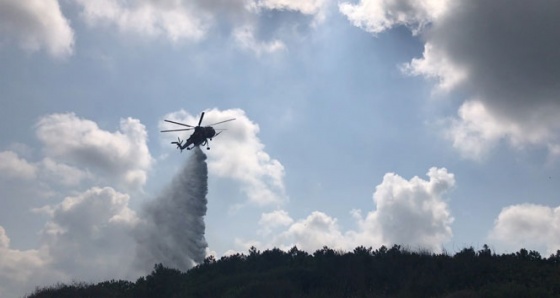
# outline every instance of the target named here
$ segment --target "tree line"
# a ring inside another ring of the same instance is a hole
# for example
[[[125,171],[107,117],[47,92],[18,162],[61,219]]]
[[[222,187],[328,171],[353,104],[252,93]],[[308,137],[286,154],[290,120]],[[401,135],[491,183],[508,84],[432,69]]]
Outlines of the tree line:
[[[452,255],[445,252],[437,254],[426,251],[414,251],[395,245],[389,248],[383,246],[377,249],[360,246],[349,252],[339,251],[324,247],[311,254],[296,247],[286,251],[276,248],[260,252],[254,246],[245,254],[238,253],[216,259],[212,256],[207,257],[204,262],[185,272],[157,264],[150,274],[135,281],[114,280],[91,284],[81,283],[61,284],[37,289],[26,298],[69,297],[457,297],[560,297],[560,250],[545,259],[537,252],[524,249],[511,254],[495,254],[485,245],[478,251],[470,246]]]

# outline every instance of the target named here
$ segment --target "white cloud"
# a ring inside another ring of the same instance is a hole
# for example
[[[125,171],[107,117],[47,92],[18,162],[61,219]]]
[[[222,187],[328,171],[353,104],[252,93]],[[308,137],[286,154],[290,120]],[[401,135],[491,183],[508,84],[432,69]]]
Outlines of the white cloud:
[[[122,33],[134,33],[139,36],[157,37],[162,36],[174,42],[185,40],[198,41],[202,39],[211,31],[212,27],[227,28],[227,33],[240,48],[252,51],[258,55],[276,52],[285,49],[286,45],[279,37],[283,31],[279,28],[286,26],[290,27],[295,20],[292,18],[283,18],[284,21],[273,24],[261,21],[273,9],[282,20],[282,15],[297,13],[314,19],[304,26],[317,24],[324,19],[326,4],[324,0],[307,0],[303,1],[283,0],[204,0],[184,1],[176,0],[156,1],[148,0],[132,1],[106,0],[91,1],[83,0],[74,0],[83,8],[82,15],[86,22],[92,26],[116,26]],[[294,22],[307,22],[307,20],[299,19]]]
[[[39,249],[27,250],[10,249],[10,241],[4,229],[0,226],[0,295],[8,297],[17,297],[32,291],[36,287],[51,285],[61,282],[68,283],[74,281],[97,282],[110,279],[122,279],[135,280],[139,275],[148,273],[135,265],[135,251],[146,243],[137,242],[134,236],[147,231],[145,226],[140,225],[141,220],[133,210],[129,208],[130,196],[109,187],[92,187],[86,191],[68,196],[58,203],[32,210],[49,218],[40,233]],[[167,239],[169,235],[161,237]]]
[[[284,211],[280,210],[263,214],[259,223],[261,227],[259,234],[265,238],[269,236],[265,246],[287,249],[295,245],[299,248],[312,252],[325,246],[335,249],[350,250],[360,245],[376,247],[397,244],[439,252],[443,244],[451,239],[452,235],[451,225],[453,220],[444,197],[454,186],[455,182],[454,175],[450,173],[444,168],[437,168],[433,167],[428,172],[429,181],[417,177],[407,180],[393,173],[389,173],[384,176],[382,183],[377,186],[374,195],[375,210],[369,212],[364,218],[359,210],[352,210],[351,213],[357,223],[357,229],[344,231],[338,224],[338,220],[322,212],[315,211],[305,218],[295,221]],[[244,247],[246,242],[240,240],[239,244]],[[278,231],[282,226],[287,226],[284,230]]]
[[[267,227],[285,226],[290,225],[293,221],[286,211],[282,210],[277,210],[267,213],[263,213],[259,222],[260,225],[269,226]]]
[[[32,163],[23,158],[21,158],[15,153],[11,151],[0,152],[0,177],[28,180],[36,179],[38,176],[40,181],[48,181],[52,183],[57,183],[69,186],[79,184],[83,179],[93,178],[90,173],[82,171],[77,168],[61,163],[59,163],[50,158],[44,158],[40,163]]]
[[[204,23],[207,17],[200,10],[196,13],[187,7],[180,1],[141,1],[129,2],[113,0],[102,0],[98,1],[76,0],[83,8],[83,15],[87,22],[92,25],[100,25],[115,24],[122,32],[133,32],[141,35],[154,36],[158,36],[162,35],[175,42],[184,39],[197,40],[203,37],[206,30]]]
[[[435,19],[443,14],[446,10],[448,1],[444,0],[361,0],[356,4],[352,4],[348,2],[343,2],[339,4],[339,8],[342,14],[346,15],[349,20],[356,26],[373,33],[379,33],[399,25],[405,25],[418,30]]]
[[[482,103],[475,101],[470,101],[463,104],[459,110],[459,119],[453,119],[445,132],[448,139],[452,140],[453,146],[456,149],[465,157],[473,159],[480,159],[485,156],[488,152],[500,139],[504,138],[508,130],[508,128],[496,122],[488,112]]]
[[[0,152],[0,177],[16,178],[21,179],[31,179],[36,178],[37,170],[36,166],[28,162],[24,159],[19,157],[15,152],[9,151]]]
[[[445,123],[447,125],[446,134],[447,138],[451,140],[454,148],[458,150],[464,157],[479,160],[487,155],[488,152],[500,141],[505,140],[515,148],[521,149],[527,145],[536,145],[543,144],[547,146],[552,156],[559,156],[557,151],[553,148],[557,146],[554,128],[560,128],[559,124],[554,125],[522,124],[507,118],[499,118],[492,114],[481,101],[474,100],[467,101],[459,108],[458,117]]]
[[[52,260],[52,270],[57,270],[66,275],[66,279],[95,280],[107,279],[108,277],[119,278],[129,277],[133,259],[134,243],[132,232],[139,220],[135,212],[128,208],[129,196],[118,192],[109,187],[102,188],[94,187],[81,194],[67,197],[60,203],[50,207],[51,218],[47,223],[42,233],[43,243],[48,249],[49,256]]]
[[[129,195],[120,193],[109,187],[103,188],[94,187],[83,193],[65,198],[61,203],[41,208],[49,219],[41,233],[41,243],[39,249],[19,250],[10,248],[10,241],[4,228],[0,226],[0,296],[5,297],[15,297],[31,293],[35,287],[51,285],[58,282],[85,281],[100,281],[113,278],[118,279],[138,277],[131,267],[135,242],[132,237],[132,232],[138,221],[135,212],[128,208]]]
[[[356,242],[354,237],[355,231],[343,232],[338,224],[338,220],[320,211],[315,211],[305,218],[295,221],[283,210],[273,212],[275,217],[281,214],[282,224],[277,222],[273,227],[268,220],[263,220],[263,218],[270,217],[270,213],[264,213],[259,222],[261,227],[257,232],[263,239],[264,241],[236,239],[235,245],[242,251],[254,246],[260,249],[264,249],[276,247],[285,250],[290,248],[296,246],[300,249],[312,252],[325,246],[334,249],[349,250],[353,249]],[[380,241],[373,244],[376,245],[382,241]]]
[[[560,144],[556,143],[552,144],[549,144],[548,148],[550,153],[551,157],[555,159],[556,158],[560,156]]]
[[[395,174],[391,173],[385,175],[382,183],[375,188],[374,199],[376,206],[376,211],[370,212],[360,225],[366,226],[379,226],[384,241],[393,244],[404,244],[429,249],[433,251],[441,251],[442,244],[451,239],[452,235],[451,225],[453,220],[444,197],[448,191],[454,187],[455,183],[454,175],[443,168],[432,167],[427,174],[430,179],[427,181],[415,176],[408,181]]]
[[[336,218],[333,218],[322,212],[314,211],[307,218],[297,221],[289,227],[286,231],[282,233],[274,240],[275,244],[284,249],[295,246],[301,249],[309,251],[313,251],[326,246],[335,249],[349,249],[349,245],[353,242],[347,241],[341,231]]]
[[[129,196],[110,187],[93,187],[82,193],[75,191],[85,186],[100,183],[119,186],[123,185],[127,188],[142,186],[152,162],[147,146],[147,136],[144,126],[137,120],[128,118],[121,121],[119,130],[113,133],[100,129],[95,122],[79,118],[72,114],[52,114],[39,119],[36,128],[37,135],[44,145],[42,158],[37,162],[30,162],[11,151],[0,152],[0,176],[7,179],[0,179],[0,196],[8,200],[5,208],[1,210],[4,217],[13,211],[22,212],[31,211],[49,218],[39,234],[39,244],[36,249],[23,250],[10,247],[10,240],[4,228],[0,226],[0,297],[16,297],[31,293],[36,286],[45,286],[60,282],[70,282],[74,280],[93,282],[113,278],[135,278],[147,272],[138,272],[132,264],[137,244],[133,236],[139,220],[135,212],[129,208]],[[71,193],[59,203],[47,203],[62,197],[61,193]],[[36,233],[35,227],[27,227],[26,233]],[[22,219],[24,224],[29,223],[29,219]]]
[[[289,216],[287,212],[283,210],[276,210],[271,212],[262,214],[258,224],[262,227],[258,232],[259,234],[266,235],[270,234],[272,230],[276,228],[290,225],[294,220]]]
[[[249,50],[253,52],[258,56],[264,53],[272,53],[280,51],[287,49],[286,48],[285,44],[281,41],[277,39],[268,42],[255,39],[254,34],[254,29],[250,26],[246,26],[244,27],[240,27],[235,30],[233,34],[234,38],[239,46],[243,49]]]
[[[553,208],[545,206],[532,204],[523,204],[506,207],[502,210],[495,221],[494,226],[489,236],[490,241],[494,242],[502,248],[513,250],[523,247],[529,249],[539,250],[543,249],[550,253],[555,253],[560,247],[560,207]]]
[[[41,163],[41,169],[43,172],[44,179],[48,180],[52,182],[57,183],[68,186],[72,186],[79,185],[83,180],[87,179],[91,179],[94,177],[91,173],[83,171],[75,167],[73,167],[63,163],[59,163],[50,158],[45,158]]]
[[[211,142],[212,149],[207,151],[209,171],[212,175],[220,177],[233,179],[241,183],[242,190],[246,193],[250,202],[258,205],[281,204],[287,200],[284,189],[284,168],[280,162],[272,158],[264,150],[264,145],[257,136],[260,127],[251,121],[241,109],[233,109],[221,111],[216,109],[206,111],[202,126],[233,118],[237,119],[214,128],[222,127],[228,129],[215,138],[216,142]],[[194,125],[198,124],[198,119],[182,110],[167,115],[163,118]],[[165,136],[166,140],[174,140],[177,135],[189,136],[189,132],[185,133],[169,134]],[[168,129],[172,126],[162,122],[159,128]]]
[[[147,134],[144,126],[136,119],[129,118],[121,120],[120,130],[113,133],[100,129],[95,122],[79,118],[73,113],[66,114],[54,114],[46,116],[40,119],[37,125],[37,137],[44,143],[46,156],[54,160],[91,171],[100,173],[107,178],[111,180],[115,179],[127,188],[138,188],[145,184],[148,170],[153,162],[147,146]]]
[[[467,77],[466,70],[454,64],[455,62],[451,60],[445,55],[437,51],[440,50],[429,43],[426,43],[424,47],[423,58],[415,58],[409,63],[401,65],[401,71],[409,75],[416,76],[422,76],[439,81],[438,82],[438,89],[446,92],[451,90],[463,82]]]
[[[0,249],[4,249],[9,247],[10,241],[10,240],[6,234],[6,233],[3,227],[0,226]]]
[[[10,248],[10,240],[4,228],[0,225],[0,296],[5,297],[16,297],[20,296],[25,292],[30,293],[36,285],[30,286],[29,281],[34,281],[38,285],[44,282],[51,283],[55,282],[59,276],[53,272],[49,274],[43,269],[49,264],[49,259],[45,257],[44,251],[34,250],[27,250],[23,251]]]
[[[16,0],[0,0],[0,39],[16,40],[25,50],[32,51],[36,51],[45,48],[52,56],[59,57],[63,57],[72,54],[74,43],[74,34],[67,19],[62,14],[58,0],[28,0],[24,1]]]

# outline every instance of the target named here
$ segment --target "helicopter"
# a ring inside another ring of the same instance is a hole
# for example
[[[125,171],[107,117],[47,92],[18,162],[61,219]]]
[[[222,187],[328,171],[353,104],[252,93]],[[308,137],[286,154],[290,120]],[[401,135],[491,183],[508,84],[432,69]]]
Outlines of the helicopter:
[[[207,150],[210,150],[209,143],[213,137],[217,136],[226,129],[215,129],[211,126],[235,120],[237,118],[232,118],[205,126],[201,126],[205,114],[206,113],[202,112],[197,126],[194,126],[182,123],[169,120],[163,120],[166,122],[188,127],[188,128],[179,129],[163,130],[160,132],[169,132],[182,131],[195,130],[183,145],[184,140],[182,140],[178,137],[178,141],[170,143],[177,145],[177,149],[180,149],[181,153],[185,149],[190,150],[198,146],[207,146]],[[215,130],[219,130],[218,134]]]

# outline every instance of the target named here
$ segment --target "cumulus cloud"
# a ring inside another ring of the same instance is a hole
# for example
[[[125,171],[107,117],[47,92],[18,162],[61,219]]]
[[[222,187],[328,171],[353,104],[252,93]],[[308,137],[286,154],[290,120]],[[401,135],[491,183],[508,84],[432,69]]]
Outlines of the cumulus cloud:
[[[36,125],[36,133],[43,146],[43,156],[37,161],[31,162],[11,151],[0,152],[0,187],[0,195],[11,200],[0,212],[4,216],[17,208],[47,217],[46,223],[39,234],[38,249],[22,250],[10,247],[10,239],[4,229],[0,226],[0,296],[14,297],[29,293],[37,286],[51,285],[57,282],[70,282],[75,280],[92,282],[110,279],[134,279],[143,274],[147,274],[154,264],[159,262],[185,270],[205,258],[207,245],[204,239],[204,217],[206,210],[206,156],[201,152],[191,152],[194,161],[187,165],[174,179],[171,186],[147,207],[141,219],[129,206],[130,196],[116,189],[121,186],[139,186],[131,177],[140,173],[142,184],[151,165],[152,160],[147,148],[147,137],[145,127],[136,119],[122,119],[118,131],[110,132],[102,129],[94,122],[69,113],[48,115],[41,118]],[[40,192],[44,197],[48,192],[50,205],[38,200]],[[114,187],[90,186],[106,184]],[[76,190],[87,186],[83,193]],[[134,254],[143,251],[149,254]]]
[[[48,180],[52,182],[57,183],[68,186],[72,186],[79,185],[83,181],[87,179],[93,179],[93,175],[87,171],[83,171],[75,167],[73,167],[63,163],[59,163],[54,160],[50,158],[45,158],[40,164],[41,169],[45,180]]]
[[[293,221],[293,220],[286,211],[282,210],[277,210],[267,213],[263,213],[259,221],[259,226],[262,228],[257,233],[264,235],[268,235],[274,229],[278,227],[289,226]]]
[[[72,54],[74,43],[74,34],[69,22],[62,14],[58,0],[30,0],[26,1],[12,0],[0,0],[0,40],[14,40],[24,49],[30,51],[35,51],[45,48],[51,56],[62,57]]]
[[[283,50],[287,49],[286,48],[285,44],[281,41],[277,39],[270,41],[260,41],[255,38],[254,33],[254,29],[250,26],[246,26],[244,27],[240,27],[235,30],[233,34],[234,38],[239,46],[243,49],[249,50],[253,52],[258,56],[264,53],[271,53]]]
[[[132,230],[137,225],[138,219],[134,211],[128,208],[129,195],[120,193],[109,187],[103,188],[94,187],[82,193],[67,197],[60,203],[41,208],[42,212],[48,215],[49,219],[40,234],[41,239],[39,249],[21,250],[10,248],[10,241],[4,229],[0,226],[0,295],[8,297],[16,297],[30,292],[37,286],[44,286],[59,282],[70,282],[74,280],[99,281],[109,278],[118,279],[136,277],[131,268],[134,245]]]
[[[67,196],[60,202],[33,209],[34,212],[49,217],[39,234],[40,238],[39,249],[27,250],[14,249],[10,247],[10,240],[4,228],[0,226],[0,295],[8,297],[17,297],[30,292],[37,286],[45,286],[60,282],[67,283],[74,281],[96,282],[109,279],[135,279],[142,274],[147,274],[154,264],[159,262],[185,270],[193,265],[192,261],[201,262],[205,256],[206,248],[203,217],[206,212],[206,188],[207,172],[204,154],[198,150],[199,154],[193,157],[194,162],[187,166],[176,176],[168,190],[150,204],[141,219],[129,206],[130,196],[111,187],[92,187],[85,191]],[[74,169],[56,164],[47,166],[72,172]],[[155,255],[134,255],[138,251],[150,252]],[[137,267],[139,260],[148,267]],[[189,262],[186,268],[179,260]],[[40,164],[53,162],[44,159]],[[182,260],[185,256],[190,259]],[[140,260],[138,256],[146,258]]]
[[[274,246],[286,249],[295,245],[299,248],[310,251],[319,249],[326,245],[334,249],[350,250],[360,245],[376,247],[397,244],[439,252],[443,244],[451,239],[452,235],[451,225],[453,220],[444,196],[455,186],[454,175],[443,168],[434,168],[428,171],[429,180],[424,180],[418,177],[407,180],[393,173],[386,174],[373,195],[375,208],[364,217],[359,209],[350,211],[356,221],[357,229],[344,231],[338,224],[338,220],[322,212],[314,211],[304,219],[294,220],[284,211],[280,210],[263,214],[259,222],[262,236],[270,235],[267,246]],[[239,241],[240,246],[246,246],[244,241]]]
[[[502,140],[506,142],[515,148],[523,148],[529,145],[546,145],[549,150],[552,157],[559,154],[555,149],[558,145],[555,141],[557,138],[554,133],[553,128],[560,128],[560,124],[556,124],[548,126],[540,125],[536,123],[530,124],[523,124],[507,118],[500,119],[495,117],[481,101],[474,100],[464,102],[458,112],[458,118],[452,118],[445,122],[447,127],[445,133],[447,138],[451,140],[454,147],[465,157],[472,159],[478,160],[486,156],[489,151]]]
[[[508,130],[513,130],[515,126],[506,126],[496,122],[488,112],[484,105],[480,102],[476,101],[470,101],[463,104],[459,110],[459,119],[454,119],[447,121],[451,124],[447,130],[446,135],[448,139],[452,140],[453,146],[465,157],[473,159],[479,159],[486,155],[489,150],[501,139],[506,137]]]
[[[174,42],[185,40],[196,41],[203,39],[213,27],[227,28],[228,32],[240,48],[254,52],[258,55],[276,52],[285,48],[285,43],[280,40],[279,28],[292,26],[293,22],[302,22],[303,19],[294,20],[291,16],[273,24],[259,21],[270,13],[280,16],[296,13],[312,18],[313,22],[303,21],[305,26],[318,23],[324,19],[325,1],[319,0],[294,1],[290,0],[206,0],[186,1],[174,0],[160,1],[144,0],[131,2],[114,0],[91,1],[81,0],[75,0],[83,10],[82,15],[86,22],[92,26],[116,26],[122,33],[134,33],[140,36],[156,37],[162,36]],[[272,36],[263,36],[262,31],[268,32]]]
[[[10,240],[6,234],[6,233],[3,227],[0,226],[0,248],[4,249],[9,247],[10,241]]]
[[[57,183],[69,186],[79,184],[81,181],[92,177],[92,175],[77,168],[61,163],[59,163],[50,158],[44,158],[40,163],[32,163],[21,157],[16,153],[12,151],[4,151],[0,153],[0,177],[12,179],[32,180],[38,178],[41,180]]]
[[[147,0],[135,1],[103,0],[95,1],[73,0],[81,9],[81,18],[92,27],[106,27],[113,26],[123,33],[152,38],[163,37],[176,43],[182,41],[199,41],[205,37],[211,27],[222,24],[231,29],[232,38],[241,48],[260,54],[272,53],[286,48],[286,44],[277,37],[263,37],[255,33],[261,30],[255,26],[268,27],[272,26],[259,21],[266,13],[273,11],[282,14],[297,13],[314,18],[313,25],[323,20],[326,4],[324,0],[307,0],[303,1],[281,0],[187,1],[174,0],[158,1]],[[62,57],[72,54],[74,46],[74,33],[69,22],[62,14],[58,0],[35,0],[29,1],[1,0],[0,5],[0,38],[7,41],[16,40],[25,50],[34,51],[44,48],[53,56]],[[294,23],[294,18],[286,18],[286,23]],[[279,30],[266,27],[265,31],[275,32]],[[285,22],[278,22],[275,26],[283,27]]]
[[[129,277],[134,246],[132,231],[139,222],[135,212],[128,207],[129,198],[127,194],[120,193],[109,187],[102,188],[94,187],[78,195],[66,197],[61,203],[51,206],[47,209],[51,216],[42,233],[42,241],[44,246],[48,248],[48,253],[51,260],[51,269],[56,270],[66,275],[65,279],[98,280],[105,279],[109,276],[116,278],[124,278]]]
[[[466,70],[458,65],[446,55],[440,52],[441,50],[429,43],[426,43],[424,47],[423,58],[415,58],[409,63],[401,65],[401,71],[409,75],[416,76],[423,76],[437,81],[437,85],[438,91],[448,92],[465,81],[467,77]]]
[[[297,220],[292,219],[286,211],[278,210],[271,213],[264,213],[259,222],[261,228],[256,232],[263,237],[265,241],[236,239],[236,245],[241,249],[246,250],[252,246],[268,248],[277,247],[281,249],[286,250],[294,246],[304,250],[312,252],[325,246],[335,249],[350,250],[356,242],[352,236],[354,232],[351,231],[344,233],[338,223],[338,219],[332,217],[320,211],[314,211],[310,215],[303,219]]]
[[[0,176],[11,178],[28,179],[32,179],[36,177],[37,170],[36,166],[28,162],[24,159],[19,157],[16,152],[8,151],[0,152]]]
[[[206,30],[204,23],[206,16],[202,13],[196,13],[184,5],[182,1],[153,1],[145,0],[141,1],[127,2],[112,0],[93,1],[81,0],[75,1],[83,7],[83,16],[90,25],[98,25],[115,24],[122,32],[132,32],[143,35],[154,36],[158,36],[162,35],[175,42],[182,39],[189,39],[196,40],[201,38],[204,34]]]
[[[28,285],[29,280],[39,280],[43,281],[54,282],[57,276],[54,272],[50,276],[42,269],[47,265],[49,260],[44,257],[44,252],[36,250],[27,250],[23,251],[10,248],[10,240],[4,228],[0,225],[0,296],[5,297],[18,297],[25,291],[29,291],[34,290]]]
[[[531,204],[523,204],[506,207],[502,210],[495,221],[494,226],[489,235],[489,239],[500,247],[514,250],[523,247],[528,249],[545,250],[549,253],[554,253],[560,249],[560,207],[553,208],[546,206]]]
[[[260,127],[250,120],[241,109],[233,109],[221,111],[216,108],[206,111],[202,125],[207,125],[232,118],[237,120],[216,127],[228,128],[225,132],[216,137],[216,143],[210,142],[212,149],[208,151],[208,165],[211,173],[216,176],[235,180],[241,183],[242,187],[250,202],[258,205],[281,204],[287,200],[284,189],[284,168],[278,160],[271,158],[269,154],[265,152],[264,145],[257,136]],[[182,110],[167,115],[163,118],[194,125],[198,124],[199,114],[195,117]],[[176,135],[168,134],[165,142],[175,139]],[[160,128],[169,129],[168,123],[161,122]],[[183,136],[187,137],[191,133],[187,133]]]
[[[342,14],[346,15],[349,20],[356,26],[373,33],[378,33],[399,25],[404,25],[418,30],[445,12],[447,5],[445,0],[361,0],[356,5],[348,2],[343,2],[339,4],[339,8]]]
[[[350,249],[351,242],[353,243],[352,239],[346,239],[337,222],[337,218],[333,218],[322,212],[314,211],[306,218],[295,222],[288,227],[286,231],[280,234],[274,240],[275,244],[285,249],[295,245],[300,249],[311,251],[327,246],[334,249]]]
[[[415,1],[363,0],[355,5],[344,3],[339,8],[355,24],[374,34],[398,25],[405,25],[416,31],[425,43],[423,55],[402,66],[403,71],[408,74],[423,76],[435,80],[439,89],[444,91],[459,90],[465,91],[472,96],[461,108],[456,123],[448,133],[458,134],[453,140],[455,146],[466,156],[477,158],[495,143],[504,139],[517,148],[526,145],[535,145],[548,148],[551,155],[556,155],[560,136],[560,125],[557,120],[560,116],[560,88],[556,82],[560,72],[560,55],[557,50],[556,42],[560,37],[560,32],[553,26],[560,16],[560,4],[554,1],[538,0],[525,5],[504,0],[494,1],[461,1],[457,0],[439,1]],[[485,125],[474,124],[474,117],[485,118]],[[473,138],[463,136],[475,134],[483,137]]]
[[[450,173],[444,168],[434,168],[429,169],[427,174],[429,181],[424,180],[418,177],[414,177],[408,181],[393,173],[386,174],[381,184],[377,186],[374,195],[374,200],[376,204],[376,211],[370,212],[361,224],[367,226],[372,222],[379,225],[384,241],[399,244],[404,243],[437,251],[441,250],[441,245],[452,237],[451,224],[453,220],[444,197],[447,192],[452,189],[455,183],[454,175]]]
[[[130,118],[122,119],[120,125],[120,130],[113,133],[100,129],[95,122],[80,118],[71,112],[66,114],[54,114],[43,117],[37,123],[37,136],[44,144],[47,157],[63,163],[96,172],[106,176],[110,179],[115,179],[127,188],[138,188],[145,184],[148,170],[153,162],[147,146],[147,134],[144,126],[139,120]]]

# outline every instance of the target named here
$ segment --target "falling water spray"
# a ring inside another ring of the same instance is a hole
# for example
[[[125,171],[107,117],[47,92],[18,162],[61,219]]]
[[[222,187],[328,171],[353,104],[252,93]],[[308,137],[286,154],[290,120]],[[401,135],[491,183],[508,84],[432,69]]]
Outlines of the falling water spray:
[[[171,183],[158,198],[148,204],[144,210],[144,216],[142,224],[140,224],[136,234],[137,245],[137,264],[144,270],[150,269],[156,264],[161,263],[167,267],[179,269],[184,271],[203,261],[206,253],[207,243],[204,236],[205,232],[204,217],[207,211],[207,201],[206,196],[208,191],[207,180],[208,175],[206,155],[196,146],[186,163],[173,179]]]

